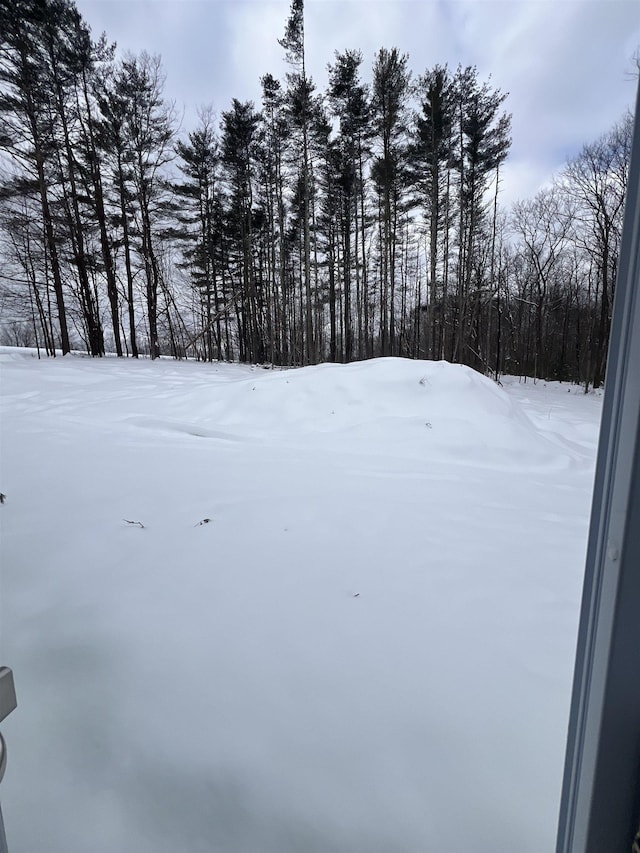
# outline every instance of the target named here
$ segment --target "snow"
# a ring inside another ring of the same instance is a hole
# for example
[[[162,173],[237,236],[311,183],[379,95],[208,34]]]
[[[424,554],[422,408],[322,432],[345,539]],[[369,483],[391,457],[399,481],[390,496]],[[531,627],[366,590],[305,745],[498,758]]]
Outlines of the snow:
[[[19,707],[2,725],[10,757],[0,792],[11,853],[464,853],[543,853],[554,848],[601,398],[569,385],[504,379],[502,388],[466,367],[397,358],[281,371],[245,366],[68,357],[38,361],[32,351],[0,349],[2,404],[0,464],[2,563],[0,662],[14,669]]]

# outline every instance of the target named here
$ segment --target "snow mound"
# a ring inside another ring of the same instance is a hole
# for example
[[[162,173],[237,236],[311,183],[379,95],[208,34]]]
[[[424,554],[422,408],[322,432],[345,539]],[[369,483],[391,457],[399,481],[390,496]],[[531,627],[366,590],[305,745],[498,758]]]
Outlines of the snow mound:
[[[232,439],[288,440],[296,445],[314,442],[324,446],[328,442],[347,452],[368,452],[381,444],[396,455],[440,458],[445,454],[464,464],[544,467],[571,464],[571,448],[560,448],[535,426],[516,401],[494,382],[470,368],[445,362],[416,361],[398,358],[381,358],[347,365],[328,364],[289,370],[256,370],[236,381],[192,388],[172,396],[170,405],[163,405],[165,430],[205,437]],[[155,430],[163,428],[158,410],[148,422],[143,418],[132,419],[130,423]]]
[[[553,423],[530,416],[518,398],[471,368],[442,361],[425,361],[388,357],[347,364],[327,364],[291,369],[264,369],[259,366],[140,361],[108,359],[91,361],[75,356],[37,362],[32,352],[0,349],[0,359],[6,366],[22,359],[24,368],[38,370],[57,391],[48,404],[48,415],[88,423],[99,419],[104,428],[128,433],[131,443],[204,440],[229,444],[246,441],[302,447],[328,448],[348,454],[376,454],[381,451],[396,457],[502,469],[566,468],[583,462],[592,452],[591,443],[554,434]],[[33,406],[15,388],[14,404]]]

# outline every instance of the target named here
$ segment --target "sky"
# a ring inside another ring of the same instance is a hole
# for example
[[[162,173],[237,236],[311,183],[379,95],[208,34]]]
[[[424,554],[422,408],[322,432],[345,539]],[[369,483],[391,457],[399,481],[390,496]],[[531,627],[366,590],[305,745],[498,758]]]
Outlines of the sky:
[[[637,78],[634,56],[640,48],[640,8],[635,0],[307,0],[305,6],[306,64],[319,90],[326,89],[327,64],[333,61],[336,50],[361,49],[364,74],[368,78],[376,52],[383,46],[407,53],[414,78],[436,64],[476,65],[481,80],[491,79],[492,86],[510,94],[504,106],[512,113],[513,145],[503,173],[502,202],[533,196],[584,144],[594,141],[635,105]],[[103,30],[122,52],[144,50],[162,57],[166,78],[165,95],[174,102],[185,133],[195,128],[198,108],[210,105],[218,115],[229,108],[232,98],[260,103],[260,77],[268,72],[283,80],[287,69],[278,39],[282,37],[289,12],[289,0],[75,0],[96,38]]]

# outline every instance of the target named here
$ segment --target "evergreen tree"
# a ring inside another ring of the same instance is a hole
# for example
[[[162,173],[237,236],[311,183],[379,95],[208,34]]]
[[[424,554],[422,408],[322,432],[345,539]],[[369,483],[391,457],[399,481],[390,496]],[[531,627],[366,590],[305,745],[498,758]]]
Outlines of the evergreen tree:
[[[226,170],[230,204],[228,222],[229,232],[232,242],[236,247],[234,254],[235,280],[241,294],[241,312],[239,316],[239,339],[241,360],[259,362],[264,358],[262,331],[262,319],[259,313],[259,304],[254,261],[253,215],[253,193],[255,138],[260,116],[255,110],[252,102],[241,103],[234,98],[231,110],[222,113],[221,146],[221,158]]]
[[[290,153],[290,136],[284,97],[281,85],[270,73],[262,77],[262,121],[259,131],[259,178],[261,205],[265,212],[269,232],[267,253],[269,300],[269,331],[271,359],[282,364],[290,364],[291,345],[290,332],[294,307],[294,290],[288,286],[290,262],[286,239],[287,225],[287,215],[285,197],[285,163]]]
[[[172,113],[162,96],[164,81],[159,57],[152,57],[143,52],[139,57],[130,57],[123,62],[119,82],[125,111],[124,126],[132,188],[135,202],[136,230],[139,240],[138,248],[143,264],[150,354],[153,359],[160,355],[160,345],[158,333],[158,300],[162,282],[159,252],[157,244],[159,227],[166,209],[165,193],[168,186],[162,170],[174,157],[172,146],[174,134]]]
[[[59,254],[59,244],[52,208],[52,184],[50,168],[55,145],[53,125],[49,106],[50,92],[48,84],[50,78],[49,57],[46,49],[45,28],[50,6],[35,0],[18,0],[14,2],[0,2],[0,30],[2,41],[0,53],[0,114],[3,120],[2,146],[12,159],[26,169],[36,188],[41,208],[48,264],[53,280],[60,344],[63,355],[70,351],[66,300]]]
[[[75,6],[66,0],[47,0],[42,30],[43,47],[47,57],[48,84],[52,97],[50,102],[53,106],[56,132],[55,159],[61,191],[60,208],[63,212],[70,266],[76,273],[79,284],[79,297],[89,352],[94,356],[104,355],[103,332],[98,299],[92,284],[90,267],[88,222],[85,212],[85,198],[81,183],[78,157],[79,115],[76,106],[84,68],[91,62],[91,43],[88,29],[82,20]]]
[[[418,198],[425,211],[429,240],[429,316],[428,353],[434,359],[442,353],[443,343],[443,328],[438,329],[437,311],[438,293],[438,281],[442,282],[441,297],[443,305],[447,302],[446,285],[447,273],[445,264],[439,264],[442,250],[443,262],[447,259],[447,237],[450,224],[450,163],[454,120],[453,109],[453,87],[451,78],[446,67],[437,66],[417,80],[417,91],[420,102],[420,110],[415,116],[415,136],[410,148],[410,155],[413,179],[418,192]]]
[[[90,260],[96,270],[104,275],[110,309],[113,338],[117,356],[123,355],[120,325],[119,297],[114,256],[114,242],[110,234],[108,201],[105,196],[104,183],[105,158],[104,139],[101,131],[102,117],[99,110],[98,101],[104,90],[106,77],[112,72],[115,45],[108,45],[104,36],[97,43],[85,42],[78,88],[76,92],[79,118],[79,129],[77,145],[79,177],[83,185],[83,196],[90,209],[87,213],[95,222],[99,235],[99,253],[101,266],[96,257]]]
[[[210,110],[204,110],[200,116],[200,127],[188,135],[188,142],[177,142],[176,150],[180,160],[179,168],[185,177],[184,181],[174,186],[180,203],[175,215],[182,228],[177,232],[185,245],[184,252],[185,260],[190,271],[194,288],[198,293],[201,312],[201,336],[204,343],[204,359],[224,358],[225,352],[223,341],[220,312],[222,305],[221,278],[223,228],[221,191],[220,187],[218,143]]]
[[[408,68],[408,56],[394,48],[390,51],[382,47],[376,57],[373,70],[372,106],[375,133],[378,145],[378,155],[373,162],[372,177],[379,198],[380,290],[380,316],[379,331],[380,351],[382,355],[397,355],[396,326],[396,268],[399,228],[407,184],[407,96],[409,91],[410,75]]]
[[[287,102],[289,122],[293,133],[299,135],[300,143],[298,149],[301,154],[298,174],[300,209],[300,220],[303,242],[303,253],[302,273],[304,284],[304,338],[303,363],[312,363],[316,358],[316,346],[314,338],[314,308],[311,283],[311,217],[312,175],[310,136],[313,108],[314,84],[306,72],[305,40],[304,33],[304,0],[292,0],[284,37],[279,42],[286,52],[287,61],[292,69],[287,75]]]
[[[477,264],[480,249],[486,244],[488,233],[486,229],[488,202],[486,195],[491,176],[498,180],[497,171],[506,158],[511,144],[510,129],[512,116],[498,111],[508,95],[492,89],[488,83],[479,84],[476,67],[458,68],[455,76],[456,120],[457,145],[454,155],[454,166],[458,173],[459,247],[457,284],[458,300],[457,333],[453,355],[454,360],[466,360],[474,317],[478,309],[483,282]],[[470,292],[475,269],[476,274],[475,289]]]
[[[361,52],[348,50],[343,53],[336,53],[334,64],[329,66],[329,99],[333,115],[339,122],[338,148],[339,152],[338,181],[341,203],[340,220],[343,267],[342,276],[344,292],[343,303],[344,346],[343,359],[349,362],[354,356],[354,312],[357,325],[358,355],[364,357],[369,327],[369,297],[367,283],[367,264],[365,230],[365,163],[369,155],[369,146],[372,134],[368,87],[360,81]],[[354,303],[352,293],[352,282],[355,273],[356,290]]]
[[[96,93],[100,111],[96,132],[99,140],[99,147],[105,161],[105,173],[107,180],[107,194],[113,197],[112,205],[114,210],[111,217],[118,236],[114,242],[114,252],[123,248],[126,285],[125,295],[127,307],[130,353],[136,359],[139,355],[134,280],[134,250],[131,233],[134,221],[134,203],[136,195],[133,185],[132,163],[134,156],[127,130],[128,100],[126,94],[126,73],[121,63],[110,77],[103,77],[101,90]]]

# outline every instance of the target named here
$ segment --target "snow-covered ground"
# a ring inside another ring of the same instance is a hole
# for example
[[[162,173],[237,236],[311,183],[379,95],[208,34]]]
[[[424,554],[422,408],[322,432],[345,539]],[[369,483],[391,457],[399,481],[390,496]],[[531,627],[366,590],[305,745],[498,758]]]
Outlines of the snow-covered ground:
[[[39,361],[27,350],[0,349],[1,412],[1,633],[0,662],[14,668],[20,707],[2,724],[10,759],[0,792],[11,853],[512,853],[550,853],[554,845],[601,398],[567,385],[506,380],[502,388],[466,367],[393,359],[280,371],[242,366],[69,357]]]

